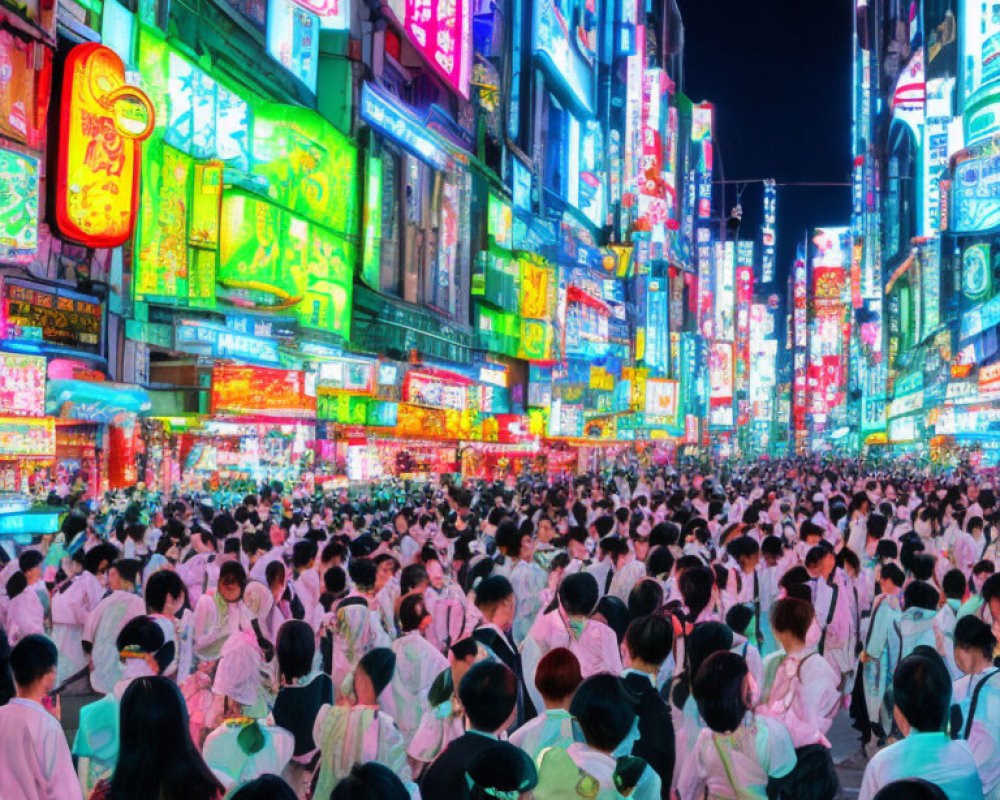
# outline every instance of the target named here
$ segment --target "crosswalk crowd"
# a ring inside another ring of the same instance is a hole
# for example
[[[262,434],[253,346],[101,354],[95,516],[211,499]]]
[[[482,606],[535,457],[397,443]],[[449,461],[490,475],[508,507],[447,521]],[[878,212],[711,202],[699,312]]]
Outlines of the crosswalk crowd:
[[[406,800],[568,800],[572,798],[658,800],[832,800],[840,791],[828,734],[837,714],[848,714],[859,733],[860,800],[1000,800],[1000,573],[1000,501],[990,475],[965,468],[939,474],[839,460],[796,459],[737,465],[621,469],[573,478],[371,485],[353,493],[262,485],[256,493],[231,500],[207,493],[154,497],[137,487],[96,504],[69,495],[60,533],[0,550],[0,795],[5,800]],[[63,696],[91,692],[70,739],[59,721]]]

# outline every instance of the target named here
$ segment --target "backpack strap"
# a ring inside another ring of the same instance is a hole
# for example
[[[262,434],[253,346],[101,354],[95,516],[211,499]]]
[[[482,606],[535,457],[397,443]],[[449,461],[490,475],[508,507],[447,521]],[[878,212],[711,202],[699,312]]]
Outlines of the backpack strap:
[[[1000,673],[1000,669],[996,669],[984,677],[980,681],[975,687],[972,694],[968,716],[966,720],[962,738],[967,741],[970,735],[980,694],[982,690],[991,679]]]
[[[822,655],[824,654],[825,644],[828,628],[832,621],[836,611],[836,607],[839,595],[839,585],[836,581],[831,579],[831,582],[827,584],[832,588],[832,595],[825,625],[823,627],[820,640],[817,648],[817,652]]]

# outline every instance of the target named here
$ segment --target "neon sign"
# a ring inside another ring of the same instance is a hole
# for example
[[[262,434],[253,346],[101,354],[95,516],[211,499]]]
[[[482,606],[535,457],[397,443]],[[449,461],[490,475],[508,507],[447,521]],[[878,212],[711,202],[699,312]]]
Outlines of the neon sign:
[[[267,42],[268,53],[309,89],[315,93],[316,87],[319,52],[319,37],[320,19],[317,15],[293,0],[270,0],[268,11]]]
[[[388,7],[414,46],[431,65],[437,74],[465,98],[469,98],[469,89],[471,69],[471,12],[469,0],[389,0]]]
[[[594,58],[597,23],[595,11],[595,0],[540,0],[534,4],[534,49],[551,78],[563,86],[578,110],[589,116],[594,113]]]
[[[449,163],[449,156],[429,133],[390,101],[381,95],[366,82],[363,86],[362,91],[360,115],[371,127],[402,145],[423,161],[439,171],[444,171]]]
[[[20,264],[29,263],[36,257],[38,244],[37,230],[39,195],[39,162],[36,158],[13,151],[0,148],[0,259]]]
[[[140,162],[139,144],[152,133],[155,117],[151,101],[141,90],[126,83],[124,66],[120,58],[107,46],[89,43],[72,48],[67,58],[63,91],[56,196],[56,218],[59,229],[68,238],[91,247],[116,247],[128,240],[134,226],[139,190],[138,170]]]

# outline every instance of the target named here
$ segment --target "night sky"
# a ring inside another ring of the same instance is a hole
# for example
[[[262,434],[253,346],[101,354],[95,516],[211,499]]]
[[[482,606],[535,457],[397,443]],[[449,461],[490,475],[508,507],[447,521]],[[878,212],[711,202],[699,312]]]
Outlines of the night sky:
[[[835,182],[850,181],[851,161],[852,3],[828,0],[677,0],[685,26],[685,72],[681,89],[694,101],[711,101],[716,107],[715,133],[727,180],[772,177],[778,181]],[[777,188],[777,279],[786,275],[804,231],[811,227],[848,223],[850,214],[850,188]],[[761,215],[762,186],[751,183],[742,196],[744,214],[740,237],[755,238]],[[737,185],[726,186],[726,214],[736,201]]]

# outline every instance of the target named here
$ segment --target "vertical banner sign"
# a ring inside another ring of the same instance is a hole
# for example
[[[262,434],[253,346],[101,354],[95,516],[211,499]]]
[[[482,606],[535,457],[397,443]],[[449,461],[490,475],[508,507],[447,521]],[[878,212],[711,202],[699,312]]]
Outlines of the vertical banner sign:
[[[808,343],[807,313],[808,307],[807,265],[804,249],[800,245],[793,270],[793,393],[792,404],[793,428],[797,451],[801,452],[805,445],[806,429],[805,416],[808,403],[808,393],[806,369],[806,355]]]
[[[59,229],[67,238],[90,247],[110,248],[123,244],[130,236],[134,226],[139,194],[140,143],[152,133],[154,126],[153,104],[143,91],[126,83],[124,65],[114,51],[103,45],[88,43],[74,47],[67,56],[62,96],[56,192],[56,218]]]
[[[697,193],[697,215],[699,219],[707,219],[711,217],[711,212],[713,157],[712,132],[714,107],[710,104],[702,104],[693,107],[692,114],[691,140],[695,147],[694,152],[697,165],[698,184]]]
[[[710,348],[709,355],[710,400],[709,424],[716,429],[728,429],[734,426],[734,379],[733,344],[725,342],[713,342]]]
[[[471,11],[470,0],[389,0],[389,8],[417,50],[424,56],[441,78],[465,98],[469,97],[471,66]]]
[[[741,263],[737,266],[736,275],[736,386],[741,392],[747,388],[749,375],[750,340],[750,313],[753,294],[754,279],[753,268],[750,264]]]
[[[711,239],[711,231],[708,227],[700,226],[697,231],[698,304],[698,326],[702,336],[706,340],[713,339],[714,323],[714,296],[713,275],[714,251]]]
[[[776,186],[773,179],[765,182],[764,187],[764,197],[762,239],[761,283],[767,284],[774,281],[776,236]]]
[[[715,305],[715,339],[732,342],[734,338],[735,328],[734,310],[735,302],[735,244],[732,242],[716,243]]]
[[[29,263],[34,260],[38,249],[37,225],[38,221],[40,169],[38,159],[10,150],[0,148],[0,187],[5,187],[0,193],[0,260],[20,264]]]
[[[664,144],[661,132],[664,127],[664,119],[668,111],[667,80],[666,73],[660,69],[647,69],[643,76],[642,169],[640,175],[638,229],[650,233],[650,241],[661,244],[665,243],[667,226],[676,198],[670,196],[675,190],[668,182],[663,160]]]

